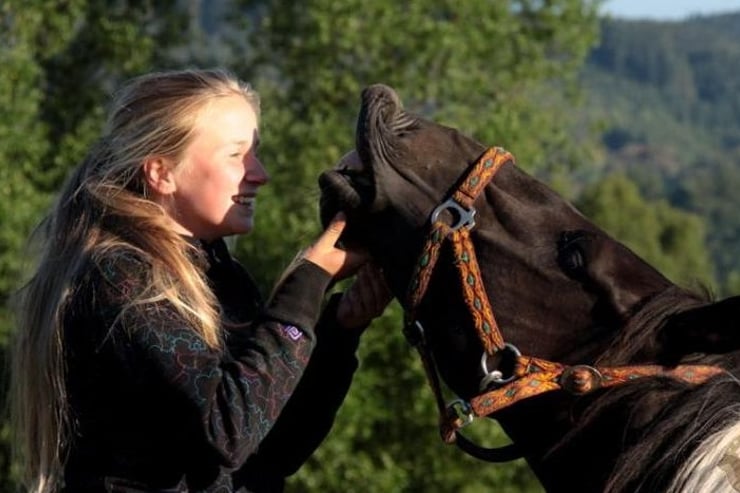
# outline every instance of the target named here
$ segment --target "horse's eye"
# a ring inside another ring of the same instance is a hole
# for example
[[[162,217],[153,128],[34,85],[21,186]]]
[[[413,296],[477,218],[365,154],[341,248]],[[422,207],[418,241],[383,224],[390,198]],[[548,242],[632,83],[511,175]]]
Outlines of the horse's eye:
[[[583,253],[577,248],[570,248],[560,252],[558,261],[562,269],[571,275],[578,274],[585,267]]]
[[[585,256],[580,243],[584,239],[583,235],[578,232],[563,232],[558,243],[558,256],[557,260],[560,267],[568,276],[575,277],[580,277],[584,275],[585,271]]]

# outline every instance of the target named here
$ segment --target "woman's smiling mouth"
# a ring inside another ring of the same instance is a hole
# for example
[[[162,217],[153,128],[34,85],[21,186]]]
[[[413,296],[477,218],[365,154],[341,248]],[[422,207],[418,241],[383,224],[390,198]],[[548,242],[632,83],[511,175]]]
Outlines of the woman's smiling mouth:
[[[243,205],[253,207],[256,201],[256,196],[252,195],[232,195],[232,201],[239,205]]]

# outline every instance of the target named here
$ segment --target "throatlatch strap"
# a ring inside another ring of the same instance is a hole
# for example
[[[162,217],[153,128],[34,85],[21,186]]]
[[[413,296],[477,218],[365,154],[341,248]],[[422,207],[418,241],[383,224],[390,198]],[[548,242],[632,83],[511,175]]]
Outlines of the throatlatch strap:
[[[556,390],[564,390],[573,395],[584,395],[601,388],[613,387],[642,378],[660,376],[668,377],[694,384],[703,383],[709,379],[725,372],[721,367],[703,365],[680,365],[674,368],[667,368],[657,365],[639,365],[615,367],[593,367],[585,365],[566,366],[562,364],[527,356],[518,356],[514,372],[517,378],[504,386],[472,398],[469,403],[473,415],[477,417],[486,416],[501,410],[527,398]],[[451,416],[447,426],[453,428],[460,426]]]

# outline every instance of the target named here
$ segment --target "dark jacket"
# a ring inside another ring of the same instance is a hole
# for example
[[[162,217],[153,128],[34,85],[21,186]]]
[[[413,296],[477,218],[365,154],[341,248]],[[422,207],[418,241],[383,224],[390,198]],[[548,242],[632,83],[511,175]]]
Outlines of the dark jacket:
[[[209,349],[171,305],[161,300],[122,310],[124,302],[148,287],[149,266],[134,253],[110,254],[92,261],[77,284],[64,318],[64,342],[67,364],[66,383],[75,430],[65,470],[65,493],[106,492],[277,492],[283,490],[284,478],[298,469],[326,436],[348,389],[357,364],[355,355],[360,333],[341,329],[334,324],[337,297],[330,300],[319,321],[320,306],[331,277],[311,262],[300,261],[282,280],[265,306],[248,272],[231,258],[222,240],[203,246],[197,261],[201,263],[229,322],[249,322],[247,327],[227,329],[226,348],[222,353]]]

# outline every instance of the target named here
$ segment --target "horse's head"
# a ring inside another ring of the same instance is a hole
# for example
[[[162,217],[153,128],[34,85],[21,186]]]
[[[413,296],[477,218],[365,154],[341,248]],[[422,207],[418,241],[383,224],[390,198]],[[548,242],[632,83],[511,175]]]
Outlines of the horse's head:
[[[510,162],[503,166],[475,203],[477,224],[472,234],[488,295],[505,339],[527,354],[565,362],[594,361],[607,342],[613,339],[632,310],[646,298],[671,284],[661,275],[592,224],[560,196]],[[363,244],[380,263],[396,296],[404,303],[411,274],[429,229],[430,213],[445,200],[464,172],[487,150],[485,146],[458,131],[405,112],[395,92],[387,86],[377,85],[364,90],[357,128],[355,153],[348,155],[336,169],[325,173],[319,178],[322,191],[321,211],[324,223],[339,209],[348,212],[349,224],[344,241]],[[434,342],[458,350],[440,353],[440,366],[452,388],[466,396],[477,390],[463,374],[478,371],[478,367],[460,371],[461,352],[480,352],[480,348],[462,327],[469,325],[449,259],[442,259],[418,315]],[[444,362],[446,353],[457,360]],[[455,372],[445,372],[446,367],[455,365]],[[598,246],[598,257],[590,252]]]
[[[526,355],[566,364],[619,365],[656,362],[667,327],[675,332],[673,348],[687,353],[687,345],[707,338],[695,332],[708,313],[716,318],[740,305],[737,301],[716,308],[674,285],[635,254],[594,225],[555,192],[520,169],[509,158],[475,199],[476,224],[470,232],[485,290],[504,340]],[[335,169],[320,176],[322,221],[326,223],[340,209],[348,214],[348,225],[342,240],[366,247],[383,269],[393,292],[407,310],[409,287],[430,230],[430,216],[460,185],[467,170],[485,153],[487,147],[453,129],[405,112],[393,89],[378,84],[363,91],[356,135],[356,149]],[[698,413],[721,411],[726,403],[705,405],[713,387],[691,391],[671,378],[645,379],[644,386],[632,384],[617,392],[593,394],[583,401],[589,418],[575,427],[572,414],[576,400],[559,392],[524,401],[496,414],[512,438],[526,447],[528,460],[545,484],[554,490],[603,491],[608,477],[620,477],[624,485],[643,480],[629,459],[618,473],[614,468],[621,452],[631,447],[639,453],[664,455],[664,451],[696,438],[686,426]],[[422,326],[442,378],[457,395],[467,400],[480,393],[479,383],[486,383],[481,357],[484,349],[465,301],[455,262],[459,260],[445,243],[423,299],[414,312]],[[678,394],[677,408],[688,414],[671,422],[661,413]],[[736,349],[740,344],[731,323],[725,336],[705,341],[708,348],[730,339]],[[740,390],[722,391],[728,400],[739,399]],[[645,442],[645,433],[654,429],[656,439]],[[456,222],[459,218],[445,209],[446,220]],[[504,369],[506,361],[494,362]]]

